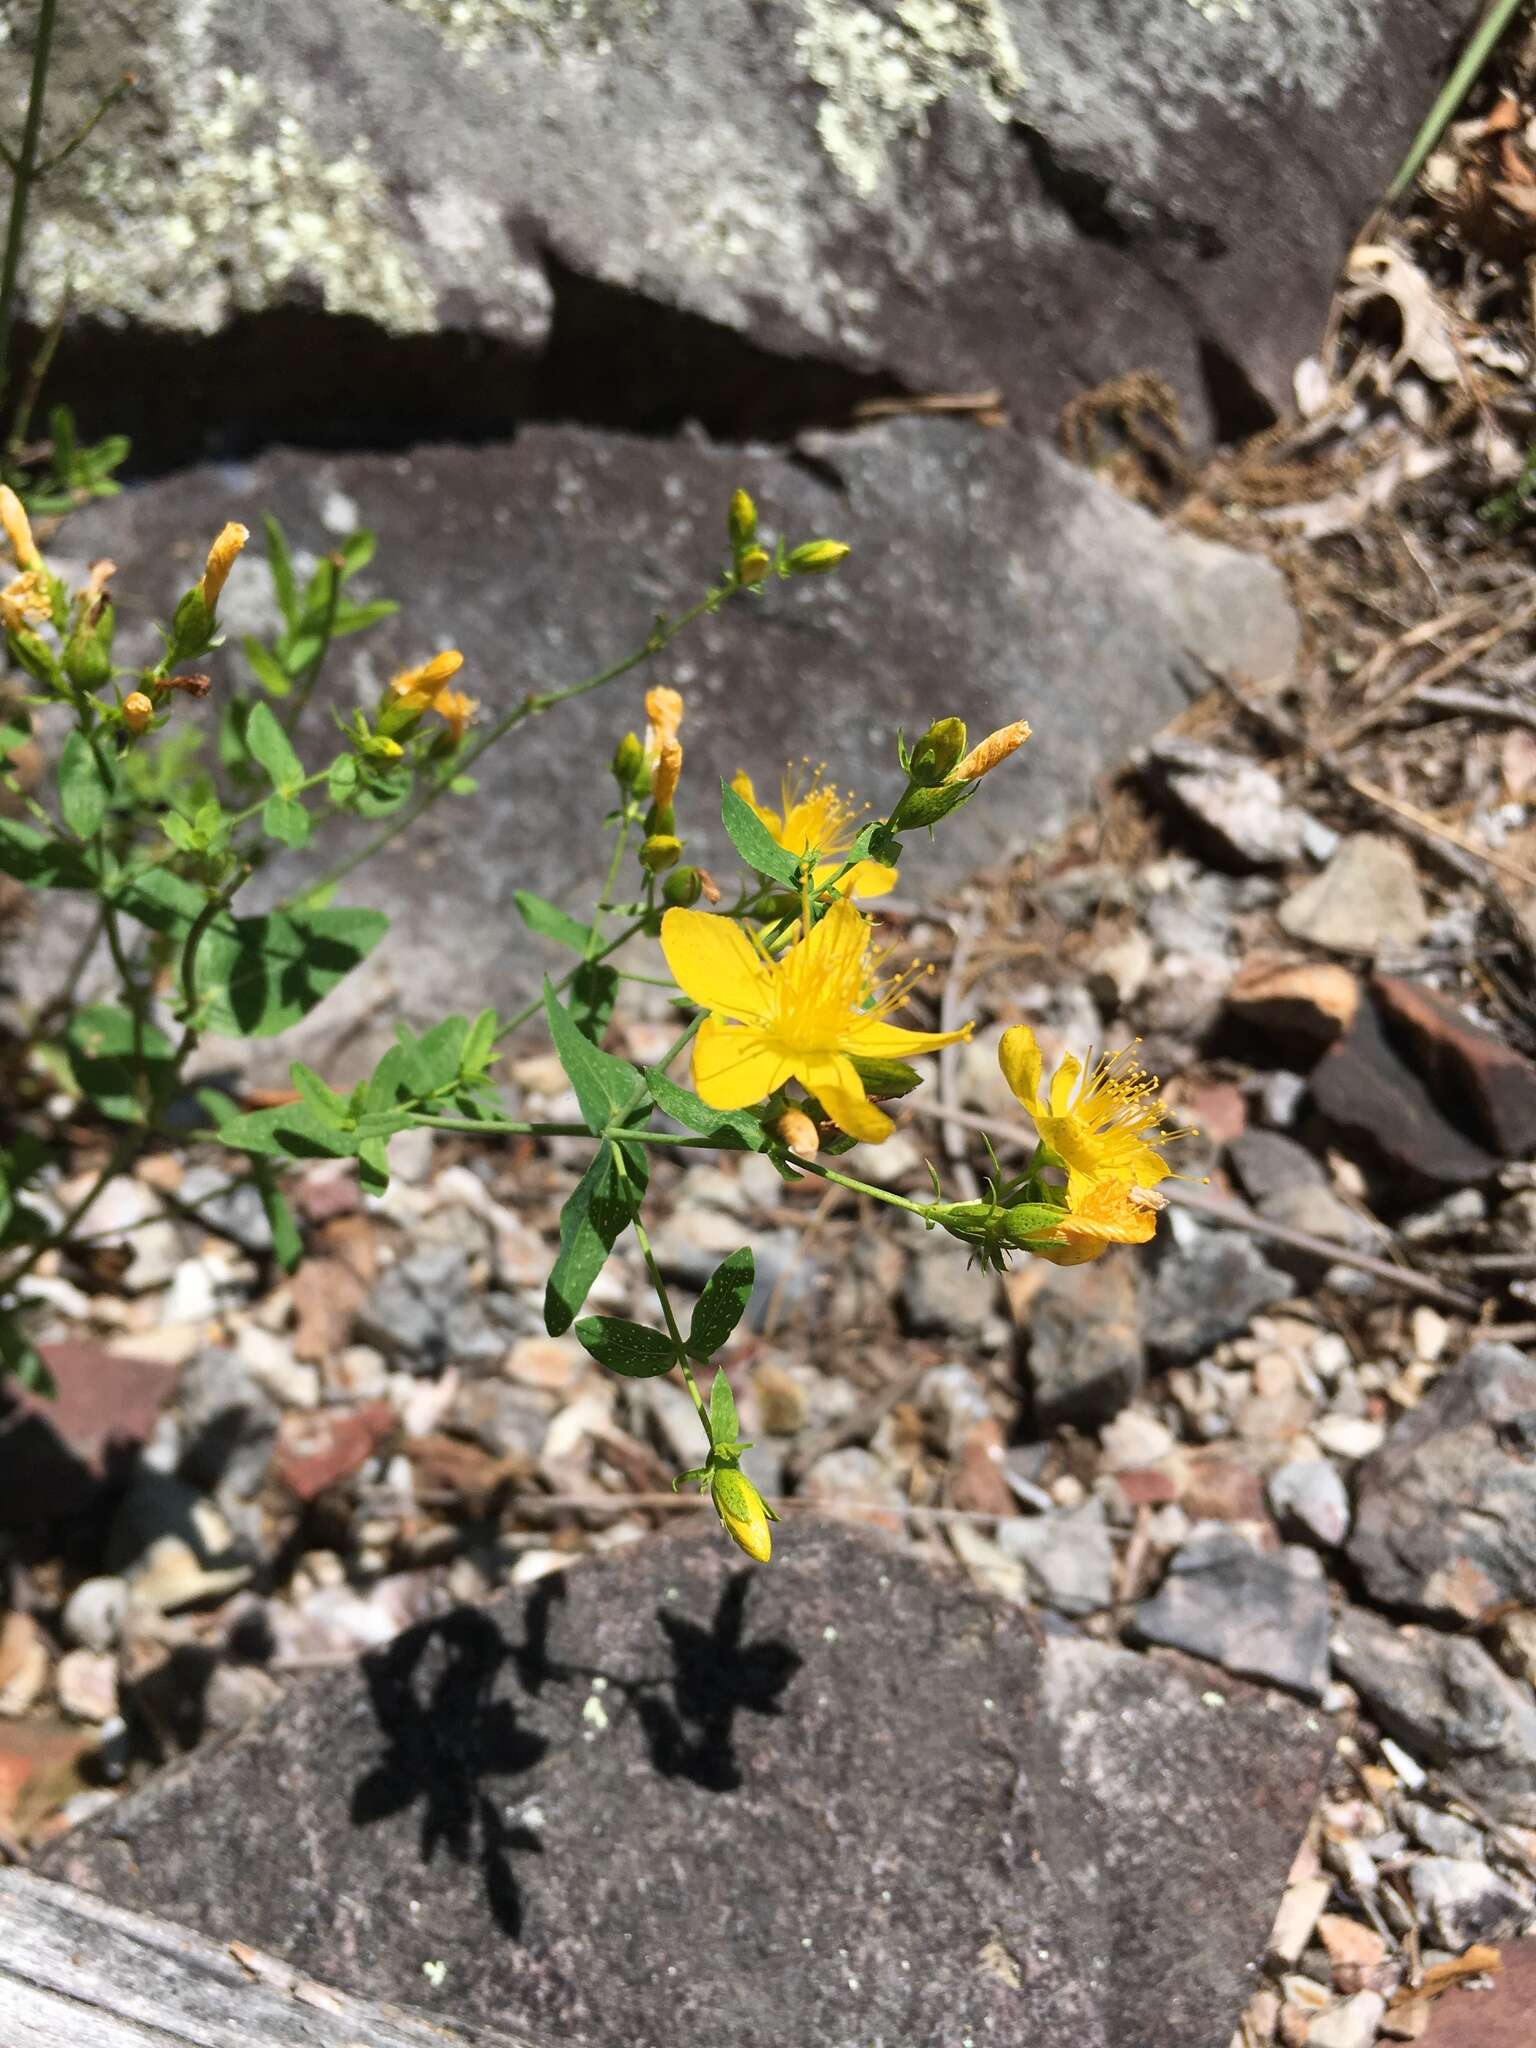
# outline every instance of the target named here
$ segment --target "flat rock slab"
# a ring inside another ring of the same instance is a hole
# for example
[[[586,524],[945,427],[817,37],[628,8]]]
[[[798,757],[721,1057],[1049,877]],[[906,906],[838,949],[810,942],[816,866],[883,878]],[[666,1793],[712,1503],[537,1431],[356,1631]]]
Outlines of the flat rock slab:
[[[93,22],[61,23],[50,111],[65,135],[132,58],[144,84],[78,174],[45,189],[27,251],[29,308],[45,319],[67,291],[88,375],[60,387],[100,395],[107,424],[196,447],[208,424],[366,439],[411,417],[470,432],[534,413],[658,424],[686,416],[851,396],[860,377],[926,392],[1000,386],[1017,416],[1044,426],[1082,386],[1141,367],[1173,379],[1194,428],[1255,425],[1290,402],[1290,371],[1321,330],[1340,261],[1430,102],[1477,0],[1158,0],[1082,9],[1033,0],[898,5],[888,0],[723,0],[688,9],[642,0],[339,0],[320,10],[305,0],[136,0],[134,48]]]
[[[478,766],[476,795],[443,802],[389,857],[348,880],[347,900],[376,902],[398,920],[392,936],[319,1012],[314,1030],[331,1042],[372,1019],[375,1042],[351,1047],[354,1065],[389,1042],[391,1007],[424,1024],[452,1007],[513,1006],[536,992],[544,963],[510,902],[518,885],[580,908],[593,900],[608,856],[599,822],[612,797],[606,763],[653,681],[676,683],[688,698],[679,818],[693,859],[735,861],[719,823],[719,779],[746,767],[768,795],[788,762],[821,761],[865,802],[900,792],[894,733],[957,712],[979,731],[1027,715],[1036,736],[936,837],[914,836],[903,880],[916,892],[1060,827],[1108,771],[1207,686],[1200,661],[1270,674],[1289,664],[1297,630],[1279,575],[1264,561],[1172,532],[1038,443],[953,423],[904,421],[817,439],[815,471],[782,452],[532,427],[508,445],[422,449],[410,457],[273,454],[250,466],[201,468],[90,508],[67,524],[60,545],[72,558],[111,557],[139,606],[166,608],[199,571],[202,549],[223,520],[277,512],[298,549],[324,550],[355,522],[381,535],[369,589],[404,600],[402,618],[336,646],[299,745],[306,761],[323,761],[337,745],[331,710],[376,704],[393,671],[448,643],[465,651],[464,683],[492,719],[534,689],[575,682],[643,643],[658,610],[678,611],[701,595],[723,564],[725,507],[736,484],[749,487],[774,533],[838,535],[855,548],[840,574],[737,603],[677,641],[664,660],[530,724]],[[214,729],[218,698],[243,676],[238,636],[273,623],[268,577],[252,543],[220,606],[230,643],[214,660],[214,696],[190,715]],[[313,852],[253,884],[249,899],[316,872]],[[137,647],[159,651],[140,608]],[[374,828],[352,820],[348,846]]]
[[[860,1534],[797,1523],[771,1569],[747,1570],[712,1537],[661,1540],[411,1631],[360,1665],[306,1683],[220,1749],[173,1771],[48,1851],[48,1873],[222,1937],[251,1941],[324,1981],[476,2022],[549,2029],[565,2048],[667,2048],[688,2033],[797,2041],[837,2048],[922,2048],[949,2038],[1056,2048],[1225,2048],[1320,1778],[1327,1731],[1294,1703],[1071,1638],[1042,1651],[1030,1620]]]

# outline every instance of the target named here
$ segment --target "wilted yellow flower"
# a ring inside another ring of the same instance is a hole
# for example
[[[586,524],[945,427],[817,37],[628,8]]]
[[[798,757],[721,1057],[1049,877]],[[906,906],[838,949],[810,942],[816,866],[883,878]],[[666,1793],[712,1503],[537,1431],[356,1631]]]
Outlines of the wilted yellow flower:
[[[134,691],[125,698],[122,705],[123,722],[135,735],[141,733],[149,726],[154,714],[154,706],[149,696],[139,691]]]
[[[753,1485],[735,1465],[724,1465],[716,1468],[711,1479],[711,1496],[723,1527],[740,1549],[757,1562],[768,1562],[771,1556],[770,1518],[777,1520]]]
[[[751,942],[733,920],[694,910],[670,909],[663,918],[661,940],[669,968],[684,994],[709,1013],[699,1031],[693,1053],[694,1085],[705,1102],[716,1108],[745,1108],[763,1100],[792,1078],[799,1081],[840,1129],[856,1139],[879,1143],[893,1128],[890,1118],[869,1102],[853,1057],[905,1059],[969,1037],[971,1025],[954,1032],[919,1032],[891,1025],[885,1019],[910,993],[911,976],[881,984],[875,979],[870,921],[842,898],[813,929],[776,959]]]
[[[780,847],[799,857],[812,852],[818,856],[812,884],[819,887],[832,881],[857,836],[858,816],[850,799],[823,781],[825,763],[809,771],[808,783],[802,777],[809,764],[802,764],[800,769],[786,768],[781,784],[781,810],[776,812],[758,803],[752,778],[742,771],[733,778],[732,790],[748,804]],[[841,894],[867,899],[888,893],[897,883],[897,870],[871,859],[858,862],[836,884]]]
[[[447,683],[462,668],[464,657],[458,649],[448,649],[439,653],[423,664],[400,672],[393,677],[389,686],[390,693],[403,700],[409,700],[413,709],[422,710],[435,703]]]
[[[454,745],[460,744],[479,707],[479,702],[462,691],[452,690],[439,690],[430,707],[444,720]]]
[[[207,613],[212,617],[235,560],[250,538],[248,528],[237,522],[227,522],[208,551],[204,573],[198,586]]]
[[[17,565],[23,571],[40,569],[42,565],[25,508],[13,489],[7,485],[0,485],[0,524]]]
[[[1031,735],[1031,729],[1027,721],[1019,720],[996,730],[970,750],[955,767],[952,780],[969,781],[979,779],[1018,750]]]
[[[8,631],[19,631],[24,627],[45,622],[51,616],[52,604],[46,578],[40,570],[29,570],[14,578],[0,592],[0,624]]]
[[[677,738],[685,707],[681,693],[667,686],[655,686],[647,692],[644,700],[648,724],[647,753],[654,760],[664,744]]]
[[[658,816],[670,810],[674,801],[683,762],[683,750],[677,738],[668,738],[662,742],[652,781],[652,800]]]
[[[1060,1243],[1031,1242],[1025,1247],[1035,1255],[1062,1266],[1086,1263],[1100,1256],[1111,1244],[1144,1243],[1151,1239],[1163,1198],[1150,1189],[1106,1178],[1081,1189],[1079,1201],[1070,1201],[1051,1233]]]
[[[1100,1182],[1118,1183],[1123,1189],[1155,1187],[1171,1170],[1153,1142],[1164,1144],[1191,1133],[1168,1129],[1156,1077],[1146,1073],[1134,1056],[1134,1047],[1101,1056],[1089,1070],[1074,1054],[1065,1056],[1043,1094],[1043,1056],[1032,1031],[1020,1025],[1003,1033],[998,1060],[1010,1088],[1030,1116],[1041,1140],[1059,1156],[1068,1170],[1067,1200],[1072,1211],[1082,1211],[1088,1190]]]
[[[778,1118],[776,1126],[777,1134],[790,1149],[806,1158],[813,1158],[819,1150],[819,1135],[815,1124],[803,1109],[791,1106]]]

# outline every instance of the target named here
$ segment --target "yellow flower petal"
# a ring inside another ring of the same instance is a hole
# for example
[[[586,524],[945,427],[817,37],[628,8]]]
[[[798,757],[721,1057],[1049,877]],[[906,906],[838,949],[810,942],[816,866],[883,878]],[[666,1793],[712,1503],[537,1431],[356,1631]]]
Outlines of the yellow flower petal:
[[[729,918],[689,909],[669,908],[662,919],[661,942],[669,970],[684,993],[700,1007],[751,1022],[763,1017],[769,999],[770,971],[740,929]]]
[[[839,892],[855,899],[869,899],[890,893],[897,885],[898,871],[894,868],[872,860],[865,860],[856,864],[838,883]],[[824,870],[818,869],[816,879],[819,886],[824,877],[829,880],[837,867],[830,865]]]
[[[1033,1115],[1039,1105],[1043,1065],[1042,1055],[1034,1033],[1026,1026],[1017,1026],[1004,1031],[999,1048],[999,1065],[1009,1088],[1025,1109]]]
[[[836,1088],[824,1088],[817,1097],[827,1115],[834,1124],[848,1135],[862,1142],[881,1143],[890,1135],[894,1127],[891,1118],[867,1100]]]
[[[748,1108],[762,1101],[791,1077],[791,1063],[763,1032],[730,1025],[710,1016],[701,1026],[694,1043],[692,1059],[694,1089],[709,1106],[723,1110]]]
[[[952,1032],[925,1032],[892,1025],[876,1014],[870,1013],[852,1020],[843,1037],[843,1043],[848,1051],[859,1056],[876,1059],[907,1059],[968,1039],[973,1028],[971,1022]]]
[[[1083,1063],[1076,1055],[1070,1053],[1064,1056],[1049,1086],[1049,1113],[1053,1118],[1066,1119],[1084,1069]]]

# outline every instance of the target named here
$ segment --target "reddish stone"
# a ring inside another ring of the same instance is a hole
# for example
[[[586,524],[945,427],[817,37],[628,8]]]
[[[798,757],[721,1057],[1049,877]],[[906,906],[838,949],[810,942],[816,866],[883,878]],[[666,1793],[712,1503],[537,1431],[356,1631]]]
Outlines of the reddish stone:
[[[273,1466],[280,1480],[298,1500],[308,1502],[359,1469],[389,1435],[397,1423],[393,1409],[387,1401],[374,1401],[355,1408],[290,1412],[279,1427]]]
[[[1376,976],[1372,991],[1383,1011],[1388,1029],[1434,1092],[1459,1107],[1472,1133],[1502,1157],[1524,1157],[1536,1147],[1536,1066],[1495,1035],[1469,1021],[1447,997],[1423,985],[1388,976]]]
[[[1227,1010],[1243,1022],[1280,1040],[1297,1042],[1314,1047],[1327,1045],[1352,1024],[1360,999],[1360,986],[1354,975],[1342,965],[1258,953],[1245,961],[1226,993]]]
[[[1218,1147],[1242,1135],[1247,1127],[1247,1103],[1241,1090],[1234,1083],[1212,1082],[1181,1088],[1179,1096],[1179,1108],[1201,1137]]]
[[[1179,1489],[1173,1475],[1157,1467],[1138,1467],[1119,1471],[1114,1476],[1127,1503],[1134,1507],[1170,1504],[1179,1499]]]
[[[1197,1519],[1267,1522],[1268,1518],[1263,1481],[1257,1469],[1219,1450],[1189,1453],[1185,1465],[1184,1483],[1177,1497],[1188,1514]]]
[[[290,1282],[296,1318],[294,1353],[299,1360],[319,1364],[336,1355],[350,1341],[353,1321],[367,1291],[352,1267],[337,1257],[311,1257],[301,1264]]]
[[[412,1465],[418,1499],[434,1511],[459,1509],[477,1519],[490,1512],[507,1486],[526,1483],[533,1473],[532,1461],[520,1453],[501,1459],[474,1442],[440,1433],[409,1440],[403,1448]]]
[[[79,1759],[96,1747],[97,1734],[71,1724],[41,1718],[0,1723],[0,1822],[25,1837],[41,1815],[81,1789],[78,1773]]]
[[[121,1477],[177,1384],[177,1368],[109,1352],[97,1345],[72,1342],[41,1346],[41,1355],[53,1377],[57,1392],[49,1398],[8,1384],[0,1395],[0,1525],[19,1527],[79,1513],[90,1506],[103,1486]]]
[[[1377,1173],[1399,1202],[1409,1204],[1435,1192],[1489,1180],[1498,1169],[1498,1160],[1450,1120],[1450,1104],[1402,1059],[1388,1038],[1381,1015],[1373,1003],[1364,1003],[1348,1033],[1324,1057],[1311,1074],[1310,1091],[1315,1106],[1344,1137],[1352,1154]]]
[[[1017,1513],[1017,1503],[1004,1475],[999,1455],[1002,1447],[1002,1430],[996,1419],[988,1418],[974,1424],[964,1435],[954,1467],[950,1496],[956,1507],[972,1512],[1007,1517]]]
[[[1499,1971],[1494,1975],[1492,1991],[1472,1991],[1459,1986],[1446,1992],[1434,2001],[1430,2026],[1422,2037],[1422,2048],[1531,2048],[1536,2010],[1536,1937],[1501,1945]]]

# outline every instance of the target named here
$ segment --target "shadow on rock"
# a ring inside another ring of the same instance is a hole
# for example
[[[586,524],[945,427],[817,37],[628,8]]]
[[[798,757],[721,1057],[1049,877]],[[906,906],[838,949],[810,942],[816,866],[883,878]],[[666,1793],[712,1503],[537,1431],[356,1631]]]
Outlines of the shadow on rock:
[[[487,1615],[462,1608],[427,1627],[412,1631],[362,1662],[373,1708],[388,1746],[381,1760],[357,1783],[350,1808],[353,1822],[363,1826],[398,1815],[422,1801],[421,1857],[430,1864],[440,1843],[457,1863],[480,1863],[493,1917],[506,1934],[516,1937],[522,1926],[522,1894],[511,1863],[514,1853],[538,1853],[542,1845],[530,1829],[505,1823],[496,1797],[483,1781],[519,1775],[536,1765],[550,1747],[544,1737],[519,1725],[516,1706],[492,1696],[500,1667],[519,1658]]]
[[[674,1658],[670,1703],[651,1689],[642,1692],[636,1704],[656,1769],[667,1777],[684,1778],[708,1791],[731,1791],[743,1783],[733,1744],[733,1725],[740,1710],[778,1716],[781,1696],[803,1659],[787,1644],[775,1641],[742,1642],[751,1572],[735,1572],[721,1594],[712,1626],[706,1630],[661,1608],[657,1616]]]

